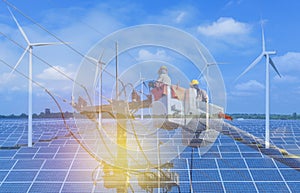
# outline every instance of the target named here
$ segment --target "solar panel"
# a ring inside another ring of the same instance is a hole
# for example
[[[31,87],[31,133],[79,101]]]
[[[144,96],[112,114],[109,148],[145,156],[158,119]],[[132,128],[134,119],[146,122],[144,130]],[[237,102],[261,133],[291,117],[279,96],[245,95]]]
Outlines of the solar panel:
[[[270,168],[274,168],[272,169],[276,168],[276,167],[272,159],[266,158],[247,158],[246,160],[245,158],[248,167],[252,169],[252,168],[256,169],[254,168],[266,168],[264,169]]]
[[[116,189],[108,189],[103,186],[103,169],[95,170],[99,165],[72,137],[68,136],[61,121],[54,121],[48,120],[46,124],[41,121],[34,121],[34,148],[16,145],[25,141],[27,136],[24,130],[27,122],[15,120],[6,122],[0,119],[0,192],[104,192],[116,192]],[[190,179],[192,179],[192,192],[270,192],[275,190],[279,192],[300,192],[300,172],[294,169],[300,168],[299,159],[291,158],[284,158],[280,152],[273,149],[263,149],[255,144],[247,145],[224,135],[219,135],[216,141],[204,155],[201,148],[187,148],[177,157],[172,160],[174,167],[170,170],[179,174],[179,187],[181,192],[190,192]],[[300,121],[283,122],[272,121],[275,125],[271,131],[271,140],[276,145],[291,151],[300,152],[299,145]],[[263,121],[258,120],[233,121],[232,123],[257,136],[264,136]],[[137,192],[144,192],[138,184],[137,179],[132,178],[130,182]],[[169,192],[179,192],[178,187],[173,187]],[[265,155],[267,153],[277,156],[277,160]],[[289,163],[289,167],[281,162]],[[74,126],[72,120],[68,121]],[[161,152],[167,155],[169,152]],[[13,146],[7,148],[8,144]]]
[[[300,189],[300,182],[296,181],[298,182],[288,182],[287,184],[289,188],[291,191],[292,192],[298,192]]]
[[[62,183],[33,183],[30,188],[29,191],[29,193],[35,193],[40,192],[47,193],[60,192],[61,186],[62,188]]]
[[[2,183],[0,187],[0,192],[6,193],[15,192],[22,193],[26,193],[29,188],[31,185],[31,183],[26,183],[20,182],[14,183],[10,183],[4,182],[6,183]]]
[[[220,170],[220,171],[222,178],[223,181],[252,181],[249,171],[246,169],[243,170],[239,169],[223,170],[224,169]]]
[[[33,181],[33,180],[35,177],[37,173],[37,171],[17,171],[13,170],[15,171],[11,171],[5,179],[5,181],[10,182],[29,182]]]
[[[194,183],[193,184],[193,191],[196,192],[214,192],[218,193],[221,192],[223,193],[224,191],[223,186],[221,182],[196,182]]]
[[[226,191],[229,192],[237,192],[250,193],[257,192],[257,190],[254,183],[252,182],[243,182],[238,181],[234,182],[224,182],[224,186]]]
[[[259,192],[273,192],[274,190],[279,192],[283,193],[287,192],[286,193],[290,192],[288,186],[283,182],[257,182],[256,185]]]
[[[193,170],[192,174],[192,178],[194,182],[201,181],[220,181],[221,179],[219,175],[218,170],[214,169],[216,170]]]

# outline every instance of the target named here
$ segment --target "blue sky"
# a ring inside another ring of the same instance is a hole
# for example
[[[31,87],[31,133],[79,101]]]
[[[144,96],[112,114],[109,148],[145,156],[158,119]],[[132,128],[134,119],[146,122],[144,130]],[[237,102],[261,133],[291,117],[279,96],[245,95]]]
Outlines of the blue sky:
[[[271,90],[271,113],[277,113],[290,114],[294,112],[300,113],[299,99],[300,95],[300,37],[299,15],[300,2],[296,0],[282,1],[262,0],[232,0],[198,1],[105,1],[87,0],[83,1],[75,0],[45,0],[41,1],[29,0],[10,0],[10,2],[28,16],[65,41],[70,42],[75,49],[85,54],[100,40],[114,31],[127,27],[142,24],[162,24],[178,28],[191,34],[207,47],[217,62],[224,63],[219,65],[225,84],[227,96],[227,112],[232,113],[238,112],[247,113],[264,113],[265,95],[265,64],[264,60],[237,81],[235,80],[243,71],[261,52],[261,30],[260,23],[261,17],[265,22],[266,50],[277,50],[277,55],[271,56],[283,78],[278,77],[272,68],[270,72]],[[16,73],[9,77],[11,69],[0,63],[0,114],[19,114],[27,111],[27,80]],[[34,53],[73,78],[75,78],[82,59],[82,57],[65,46],[58,46],[34,48]],[[34,79],[42,84],[53,92],[70,100],[72,91],[73,83],[55,72],[46,65],[34,58]],[[26,43],[17,28],[8,11],[5,3],[0,1],[0,31],[13,39],[25,47]],[[29,38],[33,42],[58,41],[13,9],[13,12]],[[15,65],[24,50],[0,35],[0,58],[13,66]],[[41,88],[34,87],[34,99],[33,112],[38,113],[49,107],[53,111],[57,111],[53,101]],[[159,50],[145,50],[132,57],[141,57],[141,53],[154,57],[168,57],[166,52]],[[18,69],[27,75],[28,57],[26,54]],[[72,110],[68,105],[64,105],[65,110]]]

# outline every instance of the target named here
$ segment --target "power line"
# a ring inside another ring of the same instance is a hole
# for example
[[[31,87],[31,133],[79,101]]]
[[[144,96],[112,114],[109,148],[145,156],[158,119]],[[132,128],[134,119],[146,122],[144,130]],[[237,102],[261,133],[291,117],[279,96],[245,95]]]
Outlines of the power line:
[[[97,65],[93,63],[93,61],[87,57],[82,53],[63,40],[53,33],[51,32],[43,26],[30,17],[24,13],[19,9],[15,6],[6,0],[1,0],[8,6],[12,8],[22,15],[24,17],[30,21],[41,29],[45,31],[45,32],[49,34],[57,40],[68,47],[70,49],[82,57],[86,59],[91,63],[97,66]],[[104,69],[101,69],[105,72],[112,77],[116,77],[113,74],[108,71]],[[117,80],[123,84],[122,80],[119,79]],[[91,100],[90,101],[91,103]]]

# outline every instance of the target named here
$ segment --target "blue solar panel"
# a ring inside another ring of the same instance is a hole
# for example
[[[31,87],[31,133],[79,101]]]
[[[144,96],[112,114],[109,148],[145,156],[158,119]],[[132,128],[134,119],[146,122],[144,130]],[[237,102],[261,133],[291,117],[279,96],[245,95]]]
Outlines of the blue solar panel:
[[[277,170],[269,170],[263,169],[265,170],[258,169],[260,170],[254,170],[254,169],[250,171],[254,180],[257,181],[283,181],[283,180],[281,176]]]
[[[35,181],[42,181],[59,182],[63,182],[67,175],[67,171],[63,171],[59,170],[58,171],[52,170],[51,171],[47,170],[44,170],[40,171]]]
[[[246,162],[249,168],[274,168],[276,167],[273,161],[271,160],[273,159],[263,158],[265,159],[259,158],[248,158],[247,157]]]
[[[227,152],[225,153],[221,153],[222,158],[241,158],[241,154],[239,153],[233,153]]]
[[[259,192],[273,192],[288,193],[289,191],[289,190],[285,183],[281,182],[257,182],[256,185]]]
[[[62,189],[62,193],[76,193],[91,192],[91,191],[93,187],[93,183],[89,182],[85,183],[65,183]]]
[[[241,152],[243,153],[241,153],[243,157],[247,158],[251,158],[255,157],[258,158],[263,157],[261,153],[255,152],[253,152],[249,153],[251,152],[245,153]]]
[[[28,193],[50,193],[59,192],[63,184],[61,183],[33,183],[31,187],[30,188]]]
[[[26,147],[21,147],[23,148],[19,149],[18,153],[36,153],[39,149],[40,148],[30,147],[32,148]]]
[[[15,164],[14,169],[40,169],[42,165],[44,162],[44,160],[17,160],[19,161]]]
[[[3,183],[0,187],[0,192],[3,193],[16,193],[14,192],[21,193],[26,193],[29,188],[31,184],[32,183]]]
[[[60,169],[69,169],[70,165],[71,167],[72,160],[66,159],[60,159],[54,160],[48,159],[50,160],[46,160],[45,164],[44,164],[42,169],[55,169],[53,170]]]
[[[38,153],[48,153],[46,154],[52,153],[56,153],[58,151],[59,147],[40,147]]]
[[[62,122],[56,122],[48,121],[46,124],[39,121],[34,123],[35,143],[33,148],[22,147],[19,149],[0,149],[0,192],[93,192],[116,192],[115,189],[108,189],[104,188],[102,176],[103,171],[99,171],[98,181],[96,186],[93,185],[92,176],[93,171],[99,164],[82,149],[72,137],[64,137],[67,133],[63,127]],[[252,148],[227,136],[219,135],[216,141],[206,154],[202,154],[202,149],[194,148],[192,174],[192,184],[194,192],[257,192],[270,192],[277,190],[280,192],[300,192],[300,172],[291,168],[300,168],[299,161],[293,158],[277,158],[279,162],[261,153],[259,148],[252,144]],[[276,127],[271,133],[271,138],[274,143],[290,150],[299,151],[298,144],[300,138],[294,137],[300,134],[300,121],[296,122],[283,122],[285,124],[295,124],[290,130],[283,130],[282,127]],[[192,148],[186,148],[184,152],[172,161],[175,167],[171,171],[178,173],[180,182],[179,183],[181,192],[189,192],[190,188],[190,184],[191,154]],[[13,142],[15,139],[17,144],[23,140],[27,142],[27,135],[23,128],[26,126],[25,122],[17,123],[9,122],[14,125],[17,125],[17,129],[13,127],[9,127],[12,131],[6,128],[3,133],[3,126],[0,119],[0,146],[5,142]],[[251,120],[244,122],[238,122],[241,127],[257,136],[264,136],[264,131],[263,122]],[[136,181],[132,181],[132,185],[136,192],[145,192],[139,186]],[[262,152],[267,152],[280,157],[277,151],[263,149]],[[177,187],[173,187],[170,192],[179,192]],[[288,162],[290,166],[284,164],[279,161]],[[281,122],[274,122],[280,126]]]
[[[35,177],[38,171],[11,171],[8,175],[6,179],[5,180],[9,182],[14,181],[22,182],[26,181],[24,182],[29,182],[33,181],[33,180]]]
[[[194,192],[211,192],[218,193],[225,192],[224,190],[221,182],[196,182],[194,183],[193,184],[193,188]]]
[[[0,180],[2,181],[8,173],[8,171],[0,171]]]
[[[280,168],[294,168],[299,170],[300,168],[300,158],[280,158],[276,160],[280,161],[280,160],[287,163],[288,163],[288,165],[277,162],[277,166]]]
[[[34,157],[36,159],[53,159],[55,155],[56,154],[51,153],[47,154],[46,153],[44,154],[35,154]]]
[[[236,193],[240,192],[245,193],[250,193],[257,192],[257,191],[253,182],[224,182],[224,185],[226,192],[235,193],[236,191]]]
[[[280,171],[282,175],[286,182],[287,181],[299,181],[300,179],[300,172],[293,169],[282,169],[284,170],[280,170]]]
[[[221,180],[219,175],[218,170],[194,170],[192,174],[192,178],[194,182],[201,181],[219,181]]]
[[[295,193],[300,191],[300,183],[298,178],[297,182],[289,182],[287,183],[289,187],[292,192],[296,192]]]
[[[218,152],[210,152],[206,153],[202,155],[201,154],[201,158],[221,158],[221,154]]]
[[[34,158],[35,154],[33,153],[27,153],[25,154],[19,153],[15,154],[13,157],[15,159],[25,159],[32,160]]]
[[[0,150],[0,158],[11,158],[12,157],[16,154],[17,150]]]
[[[250,175],[248,171],[249,170],[240,170],[235,169],[231,170],[220,170],[220,171],[223,181],[250,181],[252,180]]]
[[[234,159],[230,158],[232,159],[219,159],[217,160],[219,167],[220,168],[225,169],[240,168],[246,168],[246,166],[244,160],[245,159]]]
[[[0,159],[0,170],[9,170],[13,167],[17,160],[10,160],[4,159]]]
[[[216,159],[204,159],[200,158],[202,159],[194,159],[193,162],[193,168],[198,169],[213,169],[217,168],[217,166],[215,160]]]
[[[92,171],[70,171],[66,180],[69,181],[75,182],[76,181],[80,181],[78,182],[82,181],[91,182],[92,178],[93,180],[92,175]]]
[[[239,152],[239,151],[236,145],[229,145],[231,146],[227,145],[220,145],[219,148],[220,152]]]

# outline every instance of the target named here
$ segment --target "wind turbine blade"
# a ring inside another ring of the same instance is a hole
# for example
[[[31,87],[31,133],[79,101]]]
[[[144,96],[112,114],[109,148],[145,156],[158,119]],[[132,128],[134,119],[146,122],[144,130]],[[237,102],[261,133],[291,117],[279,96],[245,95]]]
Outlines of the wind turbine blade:
[[[87,57],[87,59],[96,63],[98,63],[98,61],[94,58],[89,56],[85,56],[86,59]]]
[[[145,81],[143,81],[143,85],[147,88],[148,88],[147,83],[146,85]]]
[[[103,64],[106,65],[104,64],[106,63],[102,62],[103,54],[104,56],[104,51],[103,51],[98,61],[98,64]]]
[[[27,36],[26,35],[22,28],[19,24],[15,17],[9,8],[8,6],[8,9],[13,19],[17,25],[19,30],[24,38],[28,45],[30,45],[30,43]]]
[[[19,65],[21,61],[28,50],[29,48],[28,46],[23,53],[14,67],[10,74],[12,74]]]
[[[262,37],[262,51],[265,52],[265,39],[264,34],[263,21],[261,21],[261,25]]]
[[[264,55],[264,53],[261,53],[247,68],[237,77],[235,81],[237,80],[245,74],[250,70],[261,60]]]
[[[61,45],[64,43],[56,42],[48,42],[44,43],[32,43],[31,46],[42,46],[55,45]]]
[[[279,76],[280,78],[281,76],[274,63],[270,57],[269,58],[269,62],[273,68]]]
[[[196,46],[198,51],[201,55],[201,56],[205,63],[206,66],[208,63],[202,52],[196,44]]]

